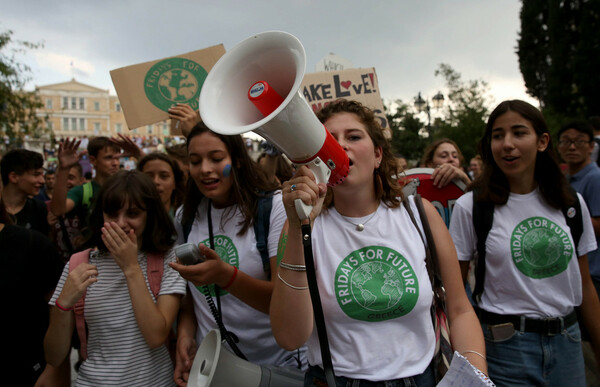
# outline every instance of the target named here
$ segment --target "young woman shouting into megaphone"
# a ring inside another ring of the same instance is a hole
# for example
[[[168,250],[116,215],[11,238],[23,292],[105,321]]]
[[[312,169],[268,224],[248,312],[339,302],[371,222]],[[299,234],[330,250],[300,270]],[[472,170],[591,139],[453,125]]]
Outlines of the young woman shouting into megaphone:
[[[314,206],[311,215],[314,259],[333,365],[336,375],[336,384],[356,381],[387,382],[415,382],[420,386],[435,386],[432,360],[436,341],[430,311],[432,300],[432,286],[426,269],[424,245],[404,206],[402,190],[393,176],[400,173],[384,133],[372,111],[357,102],[340,100],[323,108],[317,115],[348,155],[350,162],[349,174],[344,182],[327,190],[324,184],[316,184],[312,171],[302,166],[292,179],[283,184],[283,200],[288,219],[282,235],[282,241],[287,240],[281,263],[278,270],[270,307],[271,324],[278,343],[290,351],[307,343],[310,368],[305,378],[305,385],[323,385],[325,378],[307,282],[301,236],[301,222],[295,210],[294,200],[299,199]],[[423,199],[428,220],[436,241],[443,282],[446,289],[453,347],[483,372],[487,372],[483,336],[476,316],[466,296],[453,243],[443,221],[433,206]],[[417,211],[414,199],[409,197],[408,202],[414,215]]]

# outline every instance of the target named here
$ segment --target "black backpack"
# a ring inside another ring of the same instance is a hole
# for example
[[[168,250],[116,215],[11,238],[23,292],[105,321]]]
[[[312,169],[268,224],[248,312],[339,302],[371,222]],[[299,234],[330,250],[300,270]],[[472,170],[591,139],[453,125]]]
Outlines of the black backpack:
[[[473,190],[473,211],[472,213],[473,223],[477,238],[477,246],[478,258],[476,263],[475,276],[475,287],[473,291],[473,301],[478,302],[483,291],[485,276],[485,263],[486,255],[485,244],[493,222],[494,208],[494,203],[475,200],[478,196],[478,190]],[[571,192],[576,199],[574,205],[561,208],[567,224],[571,231],[577,256],[579,256],[577,249],[583,230],[583,221],[580,202],[576,192],[571,187]],[[568,215],[574,209],[575,215]]]

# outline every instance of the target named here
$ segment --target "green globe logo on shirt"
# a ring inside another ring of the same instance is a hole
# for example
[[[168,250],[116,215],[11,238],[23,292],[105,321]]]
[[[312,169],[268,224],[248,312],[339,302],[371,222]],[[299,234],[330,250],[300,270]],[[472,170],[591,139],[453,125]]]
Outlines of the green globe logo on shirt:
[[[191,60],[183,58],[171,58],[159,62],[152,66],[146,74],[144,81],[144,89],[147,97],[150,102],[159,109],[166,111],[173,105],[177,103],[187,104],[195,110],[198,110],[198,102],[200,91],[208,73],[204,68],[197,63]]]
[[[405,258],[393,249],[377,246],[368,246],[355,251],[346,257],[339,265],[335,274],[335,295],[340,306],[346,315],[353,319],[371,322],[383,321],[403,316],[412,311],[418,299],[418,280],[413,269]]]
[[[572,257],[574,249],[569,235],[560,227],[555,223],[543,217],[533,217],[524,220],[515,227],[511,237],[511,251],[513,260],[517,268],[525,275],[532,278],[538,279],[551,277],[565,271]]]
[[[220,258],[225,262],[239,269],[239,257],[237,249],[232,241],[229,237],[222,235],[215,235],[214,237],[215,249],[214,249]],[[210,291],[210,295],[214,297],[216,296],[215,287],[211,285],[209,287]],[[200,243],[210,248],[210,243],[209,239],[206,239]],[[219,289],[219,295],[222,296],[228,294],[225,290]],[[199,286],[198,289],[205,295],[204,286]]]

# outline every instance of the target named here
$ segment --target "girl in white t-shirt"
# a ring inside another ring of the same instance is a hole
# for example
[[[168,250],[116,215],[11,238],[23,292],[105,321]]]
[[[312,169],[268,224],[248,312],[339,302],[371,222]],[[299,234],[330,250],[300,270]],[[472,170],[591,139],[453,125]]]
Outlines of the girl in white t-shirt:
[[[286,349],[297,348],[307,343],[310,369],[305,378],[305,385],[323,385],[324,381],[319,343],[314,325],[312,304],[307,286],[300,220],[295,210],[294,199],[314,206],[309,219],[313,222],[312,241],[316,273],[337,383],[360,383],[369,380],[380,386],[389,381],[429,386],[435,384],[431,363],[436,343],[430,313],[432,287],[426,271],[424,246],[402,203],[403,194],[400,185],[391,176],[399,174],[389,143],[372,111],[355,101],[339,100],[323,108],[317,116],[346,152],[350,160],[348,177],[340,184],[328,189],[322,184],[316,184],[312,171],[302,166],[291,180],[283,184],[283,199],[288,219],[281,239],[287,241],[274,288],[270,312],[273,331],[278,342]],[[446,290],[453,348],[462,353],[478,368],[486,372],[484,342],[475,314],[466,297],[451,239],[443,221],[431,203],[423,199],[427,216],[436,242],[444,285]],[[413,200],[409,198],[413,213],[417,213]]]
[[[108,179],[98,194],[91,217],[89,245],[98,248],[89,252],[88,263],[83,262],[71,270],[67,263],[51,300],[50,325],[45,338],[45,352],[49,364],[60,364],[69,353],[75,322],[73,306],[85,296],[84,316],[87,327],[87,357],[79,369],[76,386],[126,386],[172,385],[173,364],[166,343],[178,311],[181,296],[185,294],[185,280],[167,264],[175,259],[172,248],[175,229],[150,178],[140,171],[121,171]],[[148,258],[150,254],[164,258],[163,269],[158,297],[153,294],[148,275]]]
[[[590,277],[586,253],[597,248],[588,210],[580,195],[583,230],[578,246],[574,246],[573,238],[561,209],[572,205],[577,198],[572,194],[556,160],[548,129],[540,111],[523,100],[502,101],[490,115],[480,146],[484,172],[474,183],[475,190],[464,195],[456,202],[451,220],[450,231],[457,249],[463,276],[467,273],[469,262],[477,253],[477,238],[473,223],[473,194],[476,202],[493,204],[493,222],[485,243],[485,280],[477,310],[485,337],[490,377],[498,385],[520,385],[585,386],[585,379],[580,332],[574,307],[581,305],[581,318],[589,331],[595,348],[600,344],[600,305]],[[572,206],[566,215],[571,217],[576,208]]]
[[[179,264],[171,264],[188,281],[188,293],[179,319],[175,379],[179,385],[185,386],[197,347],[209,331],[219,328],[205,294],[209,290],[226,330],[236,335],[239,340],[237,347],[243,356],[255,364],[298,367],[303,360],[303,351],[289,352],[277,345],[271,331],[268,313],[273,283],[269,278],[269,272],[276,272],[277,245],[285,217],[278,184],[274,179],[270,179],[250,157],[240,136],[224,136],[211,131],[202,123],[198,123],[188,135],[187,143],[190,165],[190,177],[183,206],[176,214],[176,225],[179,235],[178,243],[191,242],[198,244],[206,260],[196,265],[186,266]],[[253,223],[258,210],[258,200],[272,193],[267,246],[269,260],[267,269],[264,265],[257,244]],[[214,250],[209,249],[212,230]]]

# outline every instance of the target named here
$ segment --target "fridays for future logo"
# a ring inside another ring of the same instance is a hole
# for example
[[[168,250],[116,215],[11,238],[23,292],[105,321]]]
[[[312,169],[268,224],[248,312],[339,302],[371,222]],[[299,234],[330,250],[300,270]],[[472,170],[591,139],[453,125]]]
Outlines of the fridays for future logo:
[[[173,105],[177,103],[187,104],[195,110],[198,110],[198,101],[201,89],[208,73],[201,65],[191,60],[177,57],[167,59],[160,61],[150,68],[145,77],[144,84],[144,88],[147,98],[153,105],[162,110],[166,111]]]
[[[355,251],[346,257],[339,265],[335,274],[335,293],[338,303],[345,314],[354,319],[372,322],[388,320],[403,316],[412,311],[417,302],[419,294],[419,288],[417,276],[407,259],[393,249],[377,246],[368,246]]]
[[[532,278],[538,279],[551,277],[565,271],[572,257],[574,249],[569,234],[555,223],[543,217],[531,217],[520,222],[513,231],[510,242],[513,261],[518,269],[525,275]]]

